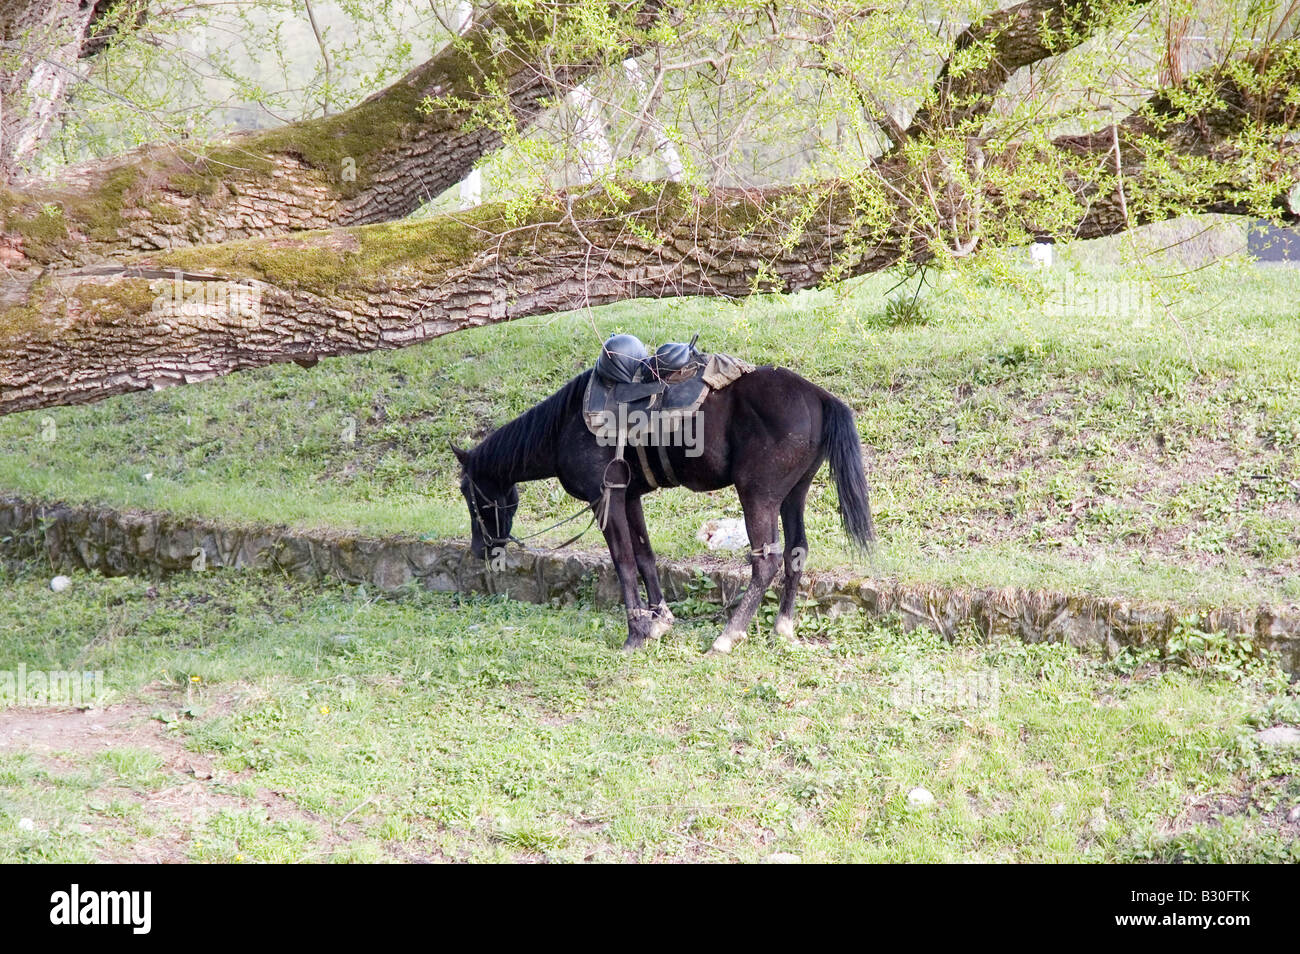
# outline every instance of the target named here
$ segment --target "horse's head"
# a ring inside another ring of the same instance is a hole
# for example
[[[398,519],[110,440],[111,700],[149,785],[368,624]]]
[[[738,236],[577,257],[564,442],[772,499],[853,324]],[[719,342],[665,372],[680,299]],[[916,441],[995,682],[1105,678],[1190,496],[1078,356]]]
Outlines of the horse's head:
[[[469,509],[471,529],[471,552],[475,558],[483,559],[511,539],[511,529],[519,501],[517,486],[513,484],[506,485],[482,473],[476,473],[470,465],[469,453],[453,445],[452,449],[460,462],[462,469],[460,489]]]

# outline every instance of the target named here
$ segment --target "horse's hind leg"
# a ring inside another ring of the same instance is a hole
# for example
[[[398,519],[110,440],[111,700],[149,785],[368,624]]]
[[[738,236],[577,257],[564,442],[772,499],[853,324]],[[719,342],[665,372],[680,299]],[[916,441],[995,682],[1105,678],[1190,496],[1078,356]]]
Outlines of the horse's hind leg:
[[[781,563],[780,546],[777,534],[777,503],[767,497],[751,497],[740,493],[751,550],[750,557],[752,569],[751,580],[723,631],[714,641],[711,652],[726,653],[745,638],[750,624]]]
[[[795,635],[796,603],[799,585],[808,552],[808,545],[804,519],[805,503],[811,480],[811,475],[793,488],[781,504],[780,513],[784,535],[784,576],[782,596],[774,628],[776,635],[786,639],[793,639]]]
[[[627,500],[627,517],[631,540],[637,566],[645,585],[648,604],[653,617],[650,627],[649,638],[656,638],[667,632],[675,620],[667,605],[660,585],[654,553],[650,544],[641,499],[638,495]]]

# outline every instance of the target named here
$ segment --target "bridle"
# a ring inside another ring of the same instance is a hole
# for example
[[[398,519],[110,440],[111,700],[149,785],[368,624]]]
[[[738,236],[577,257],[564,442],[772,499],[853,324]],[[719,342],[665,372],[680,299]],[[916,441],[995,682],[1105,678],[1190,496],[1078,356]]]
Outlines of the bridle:
[[[503,537],[490,535],[479,504],[480,495],[486,502],[482,507],[498,511],[508,506],[497,502],[482,490],[466,471],[465,476],[471,486],[470,504],[474,519],[478,524],[485,543],[485,560],[489,561],[493,552],[509,543],[513,542],[522,548],[525,541],[532,539],[573,521],[589,510],[593,511],[592,521],[578,533],[567,540],[551,549],[556,550],[562,549],[575,542],[587,532],[595,521],[594,508],[592,504],[588,504],[574,514],[538,531],[520,538],[511,533]],[[499,534],[501,525],[499,512],[496,516],[496,527]]]

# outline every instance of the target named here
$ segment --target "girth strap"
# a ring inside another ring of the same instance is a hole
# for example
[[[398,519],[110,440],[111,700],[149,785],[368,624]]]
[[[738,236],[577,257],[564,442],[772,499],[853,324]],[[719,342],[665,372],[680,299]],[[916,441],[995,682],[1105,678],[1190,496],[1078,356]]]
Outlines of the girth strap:
[[[644,477],[652,489],[659,489],[659,485],[655,478],[647,456],[644,444],[635,445],[637,454],[642,471]]]
[[[668,486],[678,486],[680,483],[677,478],[669,461],[666,447],[662,443],[658,445],[658,454]]]

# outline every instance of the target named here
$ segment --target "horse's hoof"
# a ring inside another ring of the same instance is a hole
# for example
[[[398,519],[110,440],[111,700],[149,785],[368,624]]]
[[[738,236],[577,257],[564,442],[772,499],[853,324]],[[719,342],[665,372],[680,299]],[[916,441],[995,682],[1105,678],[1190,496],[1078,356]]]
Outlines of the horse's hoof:
[[[727,654],[742,640],[724,633],[716,638],[711,647],[710,654]]]
[[[793,618],[781,617],[776,620],[774,628],[775,634],[783,639],[793,641],[795,638],[795,630]]]
[[[660,637],[670,630],[675,621],[673,614],[668,610],[666,606],[662,606],[656,613],[650,627],[649,636],[652,639]]]

